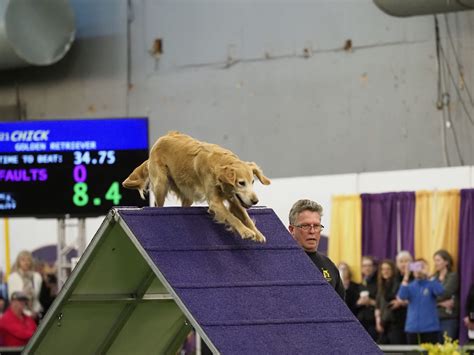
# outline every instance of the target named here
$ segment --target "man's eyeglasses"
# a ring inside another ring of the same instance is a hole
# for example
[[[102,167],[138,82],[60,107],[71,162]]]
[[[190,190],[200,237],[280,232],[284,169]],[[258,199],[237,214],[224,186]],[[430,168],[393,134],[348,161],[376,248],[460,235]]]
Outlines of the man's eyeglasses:
[[[298,225],[293,225],[293,226],[301,229],[306,232],[307,232],[314,228],[315,231],[320,231],[324,229],[324,226],[320,224],[302,224]]]

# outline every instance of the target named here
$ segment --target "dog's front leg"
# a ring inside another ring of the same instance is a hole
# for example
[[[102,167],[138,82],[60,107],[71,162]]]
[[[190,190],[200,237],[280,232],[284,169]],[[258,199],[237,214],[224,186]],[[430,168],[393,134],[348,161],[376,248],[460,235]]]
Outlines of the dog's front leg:
[[[256,235],[253,239],[257,241],[262,243],[266,242],[266,238],[263,235],[256,227],[253,221],[249,216],[246,209],[245,209],[239,204],[232,200],[229,202],[230,212],[238,218],[249,228],[254,231]]]
[[[209,209],[214,215],[215,220],[219,223],[227,224],[231,227],[244,239],[256,239],[256,233],[252,230],[244,225],[241,220],[234,215],[228,210],[220,199],[213,199],[209,201]]]

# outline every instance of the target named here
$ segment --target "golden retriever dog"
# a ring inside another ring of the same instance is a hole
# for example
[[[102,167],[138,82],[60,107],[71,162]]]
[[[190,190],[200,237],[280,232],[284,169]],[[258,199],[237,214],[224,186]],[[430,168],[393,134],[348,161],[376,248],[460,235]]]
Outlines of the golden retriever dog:
[[[151,190],[154,195],[156,206],[163,207],[168,192],[173,192],[180,200],[183,207],[191,206],[193,202],[207,201],[211,212],[217,222],[226,224],[231,230],[237,232],[243,239],[251,239],[261,243],[267,241],[247,213],[246,209],[258,203],[257,195],[253,190],[254,175],[258,178],[262,184],[267,185],[272,183],[255,163],[242,161],[234,153],[217,145],[202,142],[182,133],[173,131],[158,139],[150,151],[149,159],[136,168],[122,184],[126,188],[138,190],[143,199],[146,191]]]

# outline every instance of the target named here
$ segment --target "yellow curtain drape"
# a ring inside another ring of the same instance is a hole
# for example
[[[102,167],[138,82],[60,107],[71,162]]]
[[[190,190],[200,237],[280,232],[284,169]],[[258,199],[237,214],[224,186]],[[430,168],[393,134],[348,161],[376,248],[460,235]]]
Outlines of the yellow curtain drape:
[[[328,242],[328,256],[336,265],[340,262],[345,261],[350,267],[353,274],[353,281],[357,282],[361,282],[360,268],[362,243],[361,245],[362,231],[362,205],[360,195],[340,195],[332,197],[331,222],[330,234]]]
[[[10,232],[9,221],[8,217],[3,219],[4,223],[4,238],[5,258],[5,267],[6,267],[4,275],[4,280],[0,280],[0,282],[6,282],[7,278],[10,273],[11,264],[10,259]]]
[[[448,190],[444,191],[416,191],[416,198],[415,221],[415,258],[425,258],[428,262],[433,272],[433,254],[440,249],[445,249],[450,253],[454,261],[454,267],[456,267],[458,258],[458,240],[459,228],[460,206],[460,190]]]

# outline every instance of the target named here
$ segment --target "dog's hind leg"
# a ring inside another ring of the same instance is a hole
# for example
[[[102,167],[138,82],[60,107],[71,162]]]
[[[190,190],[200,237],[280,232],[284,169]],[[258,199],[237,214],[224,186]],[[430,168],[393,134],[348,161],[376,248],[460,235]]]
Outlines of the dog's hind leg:
[[[266,238],[263,235],[256,227],[253,221],[250,217],[245,209],[239,204],[234,201],[230,200],[232,201],[229,201],[229,208],[230,212],[243,222],[243,224],[255,232],[256,234],[255,238],[252,238],[258,242],[262,242],[262,243],[266,242]]]
[[[169,184],[169,188],[176,196],[181,202],[181,206],[184,207],[190,207],[194,201],[186,195],[182,190],[180,190],[173,179],[169,177],[168,180]]]
[[[184,207],[190,207],[192,204],[193,202],[194,201],[188,198],[182,193],[180,191],[176,191],[176,189],[172,189],[175,193],[178,198],[181,202],[181,206]]]
[[[150,189],[153,193],[155,198],[155,206],[159,207],[163,207],[167,195],[169,190],[169,184],[167,175],[164,169],[163,170],[159,164],[149,164]]]
[[[190,207],[192,205],[193,201],[185,198],[184,197],[181,201],[182,207]]]

